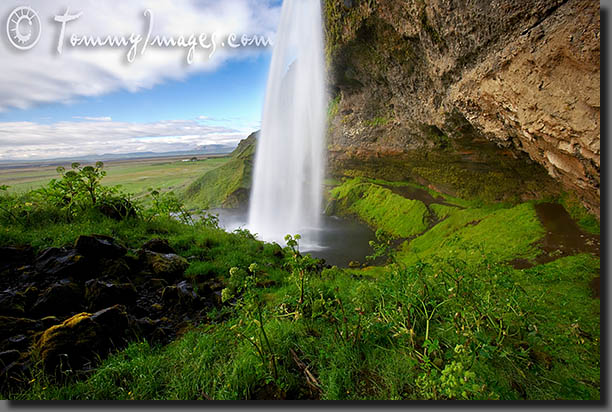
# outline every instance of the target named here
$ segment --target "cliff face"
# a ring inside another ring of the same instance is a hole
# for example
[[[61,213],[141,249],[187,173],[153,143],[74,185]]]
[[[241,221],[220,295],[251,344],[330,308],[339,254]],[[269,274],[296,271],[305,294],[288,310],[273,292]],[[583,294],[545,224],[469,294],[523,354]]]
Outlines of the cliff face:
[[[432,159],[422,153],[446,153],[451,156],[474,150],[480,162],[498,163],[494,155],[479,156],[479,148],[495,143],[501,156],[514,158],[519,165],[534,162],[544,167],[547,173],[567,189],[578,195],[589,209],[599,215],[600,145],[600,34],[599,3],[587,0],[343,0],[326,0],[327,46],[333,99],[330,109],[330,146],[332,167],[355,157],[395,154],[413,158],[418,153],[424,164]],[[426,173],[419,176],[428,181]]]

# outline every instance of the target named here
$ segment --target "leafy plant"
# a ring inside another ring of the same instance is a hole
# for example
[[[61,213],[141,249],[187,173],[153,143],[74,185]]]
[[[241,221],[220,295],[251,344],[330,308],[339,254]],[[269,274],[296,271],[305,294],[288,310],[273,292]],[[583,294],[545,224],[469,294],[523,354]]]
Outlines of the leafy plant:
[[[190,213],[185,209],[184,205],[177,197],[174,192],[162,192],[158,189],[149,188],[149,195],[152,200],[152,204],[145,212],[146,219],[150,221],[156,218],[161,217],[176,218],[182,222],[188,224],[194,224],[193,219]],[[205,215],[203,218],[203,224],[217,224],[218,221]]]
[[[233,266],[229,272],[230,276],[228,282],[228,286],[222,290],[222,301],[226,302],[241,295],[238,305],[243,315],[239,325],[245,323],[256,325],[258,332],[258,337],[250,337],[246,334],[242,332],[238,332],[238,337],[242,338],[249,342],[255,349],[260,357],[264,366],[267,362],[270,366],[274,379],[278,379],[278,371],[276,358],[265,329],[263,310],[264,304],[256,290],[258,267],[256,263],[252,263],[248,268],[248,272]]]
[[[305,290],[311,271],[313,271],[316,265],[316,260],[312,258],[310,254],[302,256],[299,251],[299,241],[301,237],[298,233],[294,236],[289,234],[285,236],[285,240],[291,252],[289,263],[292,270],[292,278],[295,280],[300,292],[298,303],[301,307],[304,304]]]

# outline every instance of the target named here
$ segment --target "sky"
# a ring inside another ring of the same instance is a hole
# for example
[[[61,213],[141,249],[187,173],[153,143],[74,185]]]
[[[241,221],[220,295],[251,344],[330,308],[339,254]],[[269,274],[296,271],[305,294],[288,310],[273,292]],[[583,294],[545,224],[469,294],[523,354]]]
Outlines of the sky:
[[[233,32],[232,45],[240,44],[243,34],[250,38],[273,39],[280,15],[280,0],[57,0],[31,0],[27,3],[38,17],[40,25],[29,10],[15,10],[25,5],[22,1],[4,0],[0,6],[0,154],[0,161],[33,160],[103,154],[196,150],[201,146],[215,144],[234,145],[259,127],[272,48],[262,46],[228,47],[228,35]],[[93,39],[106,39],[108,35],[127,39],[118,47],[85,45]],[[159,47],[163,40],[160,36],[178,41],[182,35],[187,43],[169,47]],[[62,17],[66,20],[62,34]],[[214,33],[214,53],[211,41]],[[32,47],[24,51],[18,47]]]

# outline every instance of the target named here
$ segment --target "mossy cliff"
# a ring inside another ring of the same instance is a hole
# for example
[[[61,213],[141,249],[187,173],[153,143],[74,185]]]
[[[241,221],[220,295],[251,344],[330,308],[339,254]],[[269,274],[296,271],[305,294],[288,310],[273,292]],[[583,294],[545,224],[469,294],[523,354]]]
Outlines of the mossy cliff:
[[[329,145],[332,174],[343,175],[349,164],[384,158],[387,171],[396,163],[402,163],[400,176],[385,176],[400,180],[407,178],[454,193],[484,182],[489,188],[468,188],[473,194],[492,198],[545,196],[559,190],[555,181],[561,182],[563,189],[576,194],[587,208],[599,216],[600,143],[600,24],[598,3],[585,0],[512,0],[504,2],[431,0],[349,0],[345,1],[325,0],[328,65],[331,90]]]

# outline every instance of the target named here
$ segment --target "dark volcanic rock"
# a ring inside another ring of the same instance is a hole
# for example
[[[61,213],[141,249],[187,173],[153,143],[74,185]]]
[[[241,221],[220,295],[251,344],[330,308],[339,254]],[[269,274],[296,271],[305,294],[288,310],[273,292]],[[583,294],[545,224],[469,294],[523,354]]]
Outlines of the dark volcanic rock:
[[[158,239],[153,239],[145,243],[142,247],[142,249],[147,250],[158,253],[167,254],[176,254],[176,251],[171,247],[166,239],[162,239],[156,238]]]
[[[133,286],[130,283],[116,284],[93,279],[85,283],[85,299],[89,310],[96,310],[116,304],[120,304],[129,305],[134,303],[137,298],[137,293]]]
[[[45,250],[37,257],[35,264],[36,269],[43,274],[58,277],[82,277],[84,273],[90,271],[86,264],[85,257],[75,250],[62,248],[63,249],[51,247]]]
[[[75,249],[83,255],[94,259],[113,258],[123,257],[127,252],[126,248],[119,244],[111,237],[100,235],[96,235],[88,236],[82,235],[75,241]]]
[[[42,329],[42,323],[38,321],[31,319],[19,317],[0,316],[0,341],[4,341],[8,338],[22,334],[33,334]]]
[[[104,259],[99,261],[97,267],[97,273],[100,278],[106,278],[119,280],[120,279],[128,279],[131,273],[135,271],[127,262],[126,258],[121,258],[117,259]]]
[[[44,291],[33,305],[32,312],[41,315],[58,315],[79,312],[82,308],[83,294],[82,290],[76,283],[68,281],[63,281],[58,283],[53,284]]]
[[[16,361],[21,357],[21,353],[19,351],[15,350],[9,350],[1,352],[0,353],[0,369],[4,368],[12,363]]]
[[[24,246],[22,247],[0,247],[0,273],[12,267],[16,267],[24,265],[29,265],[33,263],[34,257],[33,249],[29,246]]]
[[[48,248],[35,258],[30,248],[2,248],[0,253],[6,260],[0,262],[6,269],[0,278],[0,391],[15,385],[22,387],[30,380],[31,353],[39,355],[45,370],[52,373],[68,370],[82,371],[134,336],[166,344],[176,337],[179,330],[196,317],[211,299],[200,298],[189,282],[183,281],[183,273],[189,265],[188,261],[175,253],[166,240],[156,239],[149,242],[141,249],[129,251],[112,238],[104,236],[79,236],[73,248]]]
[[[13,316],[23,316],[26,310],[27,301],[24,295],[10,290],[6,290],[0,293],[0,314],[4,315]]]

